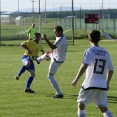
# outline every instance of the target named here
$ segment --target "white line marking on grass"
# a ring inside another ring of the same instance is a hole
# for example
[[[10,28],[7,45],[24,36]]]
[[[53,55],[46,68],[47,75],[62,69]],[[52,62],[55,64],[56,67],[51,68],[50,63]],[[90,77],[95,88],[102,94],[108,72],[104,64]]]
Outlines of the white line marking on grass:
[[[64,33],[65,33],[73,29],[70,29],[63,32]]]

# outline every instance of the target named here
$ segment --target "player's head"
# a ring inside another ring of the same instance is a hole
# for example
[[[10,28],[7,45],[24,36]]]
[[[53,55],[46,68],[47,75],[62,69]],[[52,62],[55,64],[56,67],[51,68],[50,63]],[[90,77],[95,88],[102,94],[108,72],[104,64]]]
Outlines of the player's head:
[[[41,38],[41,34],[39,33],[35,33],[34,36],[34,40],[39,41]]]
[[[61,26],[58,26],[54,27],[54,33],[56,37],[59,37],[63,35],[63,28]]]
[[[33,29],[35,26],[35,24],[32,24]]]
[[[98,43],[100,40],[100,31],[96,30],[91,30],[88,35],[89,40],[93,43]]]

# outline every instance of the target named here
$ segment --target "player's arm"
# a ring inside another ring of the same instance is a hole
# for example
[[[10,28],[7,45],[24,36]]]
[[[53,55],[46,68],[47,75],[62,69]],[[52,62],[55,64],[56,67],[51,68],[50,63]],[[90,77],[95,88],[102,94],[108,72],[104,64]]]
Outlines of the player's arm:
[[[29,34],[31,31],[30,27],[27,33],[27,39],[29,39]]]
[[[42,49],[40,50],[42,54],[42,55],[46,52]]]
[[[42,55],[46,52],[45,51],[44,52],[43,47],[41,43],[40,44],[39,49]]]
[[[29,54],[31,54],[31,50],[26,46],[28,45],[24,45],[22,44],[21,46],[28,51]]]
[[[107,82],[107,90],[109,90],[109,84],[113,74],[113,70],[109,70],[111,71],[108,71],[106,82]]]
[[[28,41],[29,37],[29,33],[28,32],[26,38]]]
[[[83,74],[86,70],[88,66],[88,64],[86,64],[82,63],[76,76],[74,80],[72,81],[72,85],[75,86],[76,86],[78,80]]]
[[[47,56],[48,55],[54,52],[52,51],[54,50],[49,50],[47,51],[46,52]]]
[[[29,38],[29,30],[27,33],[27,38]]]
[[[43,37],[46,42],[52,50],[56,49],[57,47],[57,46],[51,43],[47,38],[46,34],[44,34]]]

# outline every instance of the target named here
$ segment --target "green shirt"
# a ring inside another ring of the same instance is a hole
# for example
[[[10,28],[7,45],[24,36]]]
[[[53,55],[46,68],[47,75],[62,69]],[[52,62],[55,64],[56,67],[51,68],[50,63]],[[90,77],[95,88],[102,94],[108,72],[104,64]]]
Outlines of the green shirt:
[[[29,32],[29,38],[30,40],[34,39],[34,34],[36,33],[36,29],[34,28],[29,28],[28,34]]]

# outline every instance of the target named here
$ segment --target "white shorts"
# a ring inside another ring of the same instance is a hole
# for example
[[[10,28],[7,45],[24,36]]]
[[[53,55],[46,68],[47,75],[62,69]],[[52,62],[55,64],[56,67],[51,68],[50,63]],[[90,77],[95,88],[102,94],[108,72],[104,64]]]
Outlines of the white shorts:
[[[62,63],[57,63],[52,57],[51,60],[49,67],[49,73],[54,74],[55,74],[58,68]]]
[[[100,106],[107,107],[107,91],[98,89],[95,89],[85,90],[81,88],[79,94],[77,101],[79,103],[83,103],[86,107],[89,103],[89,102],[93,101],[98,108],[99,104]]]

